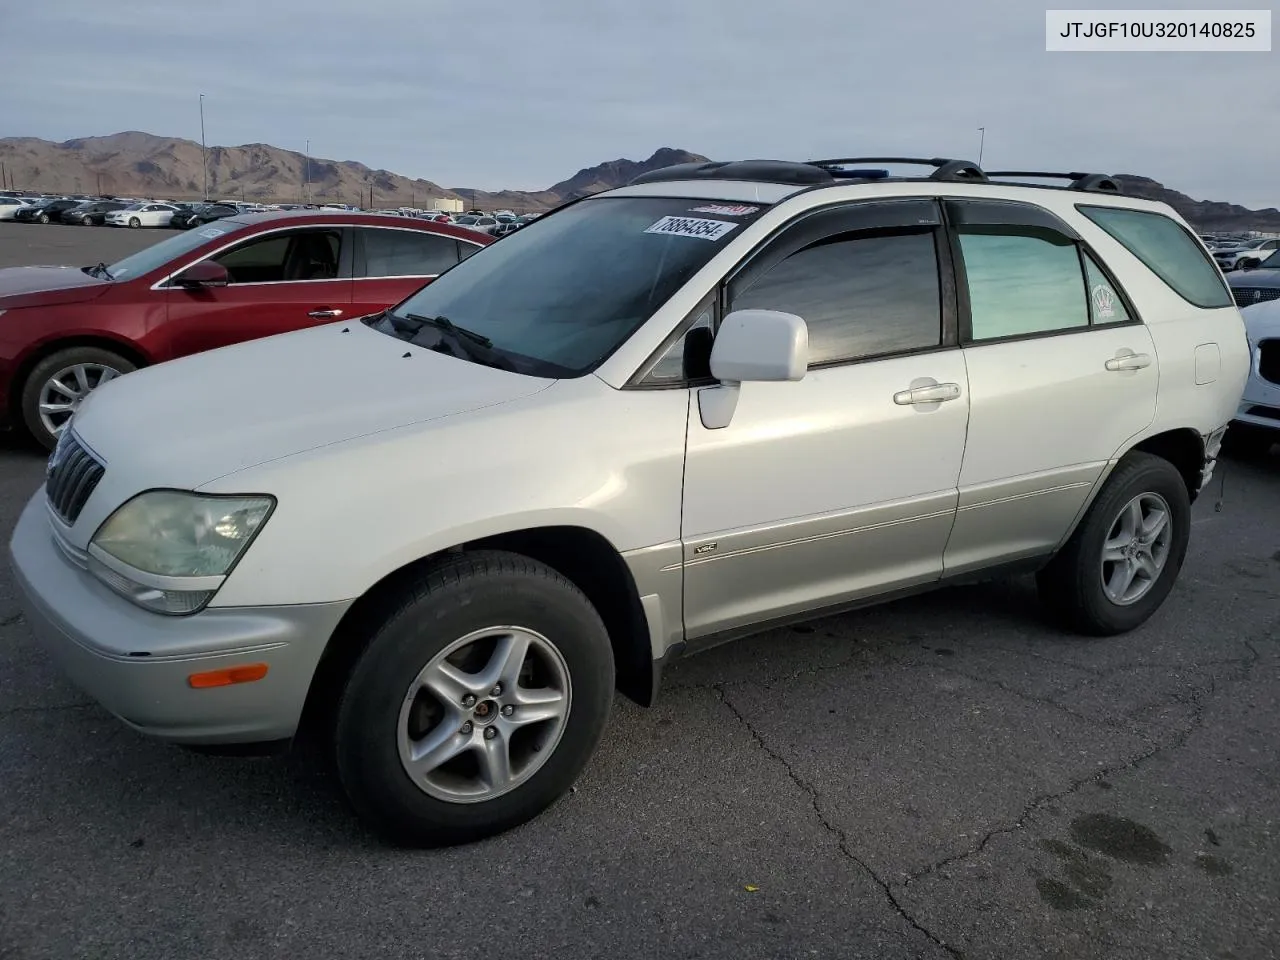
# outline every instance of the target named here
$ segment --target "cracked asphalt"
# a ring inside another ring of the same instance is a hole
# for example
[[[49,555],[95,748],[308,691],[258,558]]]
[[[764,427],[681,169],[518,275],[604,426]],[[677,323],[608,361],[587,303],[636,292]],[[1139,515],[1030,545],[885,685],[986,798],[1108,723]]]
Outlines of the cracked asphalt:
[[[646,711],[619,699],[603,746],[572,794],[528,826],[470,848],[414,853],[384,847],[356,824],[314,748],[262,761],[205,757],[137,737],[67,685],[19,616],[7,563],[0,566],[0,956],[3,960],[318,957],[438,958],[586,956],[702,958],[1161,958],[1264,958],[1280,952],[1280,447],[1266,461],[1225,461],[1210,491],[1195,505],[1192,546],[1178,586],[1150,624],[1127,636],[1097,641],[1065,634],[1044,622],[1026,580],[960,588],[758,636],[675,665],[657,707]],[[0,232],[1,262],[97,262],[166,234],[17,226]],[[18,509],[41,482],[43,458],[12,438],[0,438],[0,532],[6,543]]]

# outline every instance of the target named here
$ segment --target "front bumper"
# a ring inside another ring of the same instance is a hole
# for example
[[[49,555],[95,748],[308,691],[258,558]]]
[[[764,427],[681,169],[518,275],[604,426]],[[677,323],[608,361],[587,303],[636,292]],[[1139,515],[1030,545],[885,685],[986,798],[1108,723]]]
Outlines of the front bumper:
[[[288,739],[295,733],[314,671],[328,640],[351,602],[246,608],[210,608],[189,617],[166,617],[136,607],[99,582],[54,542],[42,488],[24,508],[10,543],[11,560],[26,621],[76,686],[133,728],[160,739],[191,744],[236,744]],[[269,673],[260,681],[194,690],[186,680],[190,674],[250,663],[267,663]]]

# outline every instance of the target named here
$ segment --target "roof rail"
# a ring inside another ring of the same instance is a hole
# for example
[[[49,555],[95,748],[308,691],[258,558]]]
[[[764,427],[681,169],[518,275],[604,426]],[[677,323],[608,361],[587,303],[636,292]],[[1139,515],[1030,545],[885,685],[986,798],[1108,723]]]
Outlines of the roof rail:
[[[908,164],[935,167],[935,171],[927,179],[943,181],[987,182],[988,177],[977,164],[970,161],[940,158],[884,157],[854,157],[807,161],[812,165],[831,171],[834,175],[840,175],[831,168],[839,168],[852,165],[881,163]]]
[[[988,173],[989,178],[1026,178],[1049,179],[1064,179],[1072,181],[1067,189],[1088,192],[1100,192],[1117,193],[1121,191],[1117,178],[1108,175],[1079,172],[1062,173],[1038,171],[993,171]]]

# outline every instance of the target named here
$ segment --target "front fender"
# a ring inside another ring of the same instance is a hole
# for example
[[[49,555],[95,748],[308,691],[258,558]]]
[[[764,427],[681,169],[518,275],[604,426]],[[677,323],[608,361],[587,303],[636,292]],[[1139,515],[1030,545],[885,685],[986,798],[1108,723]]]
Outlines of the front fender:
[[[394,430],[261,465],[220,479],[201,489],[213,492],[266,492],[278,497],[277,509],[214,599],[214,606],[324,602],[357,598],[388,575],[412,562],[472,540],[538,527],[571,525],[597,533],[621,553],[678,540],[688,391],[616,391],[590,376],[580,381],[565,381],[523,403],[498,407],[445,421]]]

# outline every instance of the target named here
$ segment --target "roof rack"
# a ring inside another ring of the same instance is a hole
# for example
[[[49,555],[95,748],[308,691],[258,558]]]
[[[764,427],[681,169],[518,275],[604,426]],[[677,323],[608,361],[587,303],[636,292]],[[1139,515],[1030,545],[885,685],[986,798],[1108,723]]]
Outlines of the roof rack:
[[[878,157],[856,157],[821,160],[812,160],[807,163],[826,170],[836,177],[849,176],[841,168],[859,164],[883,163],[919,165],[935,167],[934,171],[927,179],[941,181],[986,182],[988,177],[976,164],[970,161],[942,158]]]
[[[734,180],[783,184],[814,188],[851,180],[925,180],[951,182],[989,183],[998,178],[1058,179],[1071,181],[1067,189],[1084,192],[1121,193],[1119,178],[1110,175],[1079,172],[1007,171],[987,172],[971,161],[945,158],[881,157],[849,157],[798,162],[773,160],[699,161],[677,164],[646,172],[632,179],[631,184],[697,179]],[[927,177],[892,177],[888,170],[860,165],[905,164],[934,168]]]
[[[1116,178],[1108,175],[1079,172],[1066,173],[1035,171],[993,171],[986,174],[990,178],[1016,178],[1061,179],[1071,180],[1068,189],[1086,192],[1103,192],[1116,193],[1120,192],[1120,185]]]

